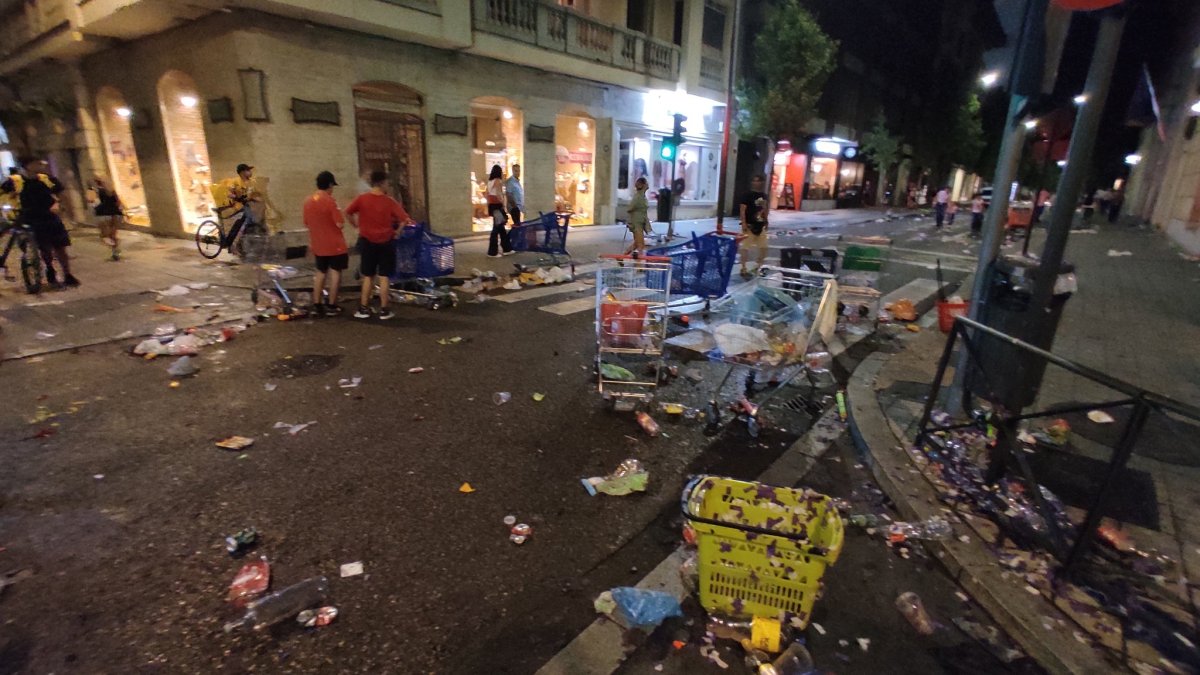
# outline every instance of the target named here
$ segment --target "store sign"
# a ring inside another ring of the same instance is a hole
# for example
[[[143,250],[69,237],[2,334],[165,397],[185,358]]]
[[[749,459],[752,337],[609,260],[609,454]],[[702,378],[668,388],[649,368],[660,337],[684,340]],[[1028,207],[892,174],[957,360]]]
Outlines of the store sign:
[[[817,140],[813,142],[813,148],[815,152],[823,154],[834,155],[840,154],[841,150],[841,145],[833,141],[823,140]]]
[[[568,152],[568,160],[573,163],[590,164],[592,163],[593,154],[588,152]]]

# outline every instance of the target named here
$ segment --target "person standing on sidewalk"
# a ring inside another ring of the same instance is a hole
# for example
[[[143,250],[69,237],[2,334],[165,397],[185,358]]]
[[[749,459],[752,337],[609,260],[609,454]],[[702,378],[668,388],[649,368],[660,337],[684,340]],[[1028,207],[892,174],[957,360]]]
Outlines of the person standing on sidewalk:
[[[751,181],[751,189],[743,195],[739,203],[741,229],[745,239],[742,246],[741,265],[741,275],[745,277],[750,275],[747,266],[750,249],[755,251],[756,270],[762,267],[766,257],[768,249],[766,230],[768,226],[768,213],[767,194],[763,191],[765,180],[761,174],[756,174]]]
[[[632,254],[637,258],[645,254],[645,232],[649,228],[648,211],[649,206],[646,194],[648,187],[648,180],[643,176],[636,179],[634,186],[634,193],[629,204],[627,225],[633,236],[633,242],[625,251],[626,256]]]
[[[19,192],[22,221],[32,230],[46,268],[46,278],[49,284],[55,285],[59,282],[52,263],[56,258],[63,271],[63,283],[68,286],[77,286],[81,284],[71,273],[67,249],[71,244],[70,236],[59,214],[59,194],[65,189],[55,177],[47,173],[48,165],[44,160],[31,159],[24,162],[25,171]],[[0,191],[11,192],[16,189],[16,178],[11,178],[0,186]]]
[[[492,258],[501,257],[501,248],[505,256],[513,253],[509,233],[506,227],[508,218],[504,206],[504,187],[503,168],[497,163],[491,169],[489,174],[486,195],[488,213],[493,221],[493,227],[490,234],[487,255]]]
[[[97,201],[94,211],[99,220],[99,227],[102,242],[111,248],[111,260],[116,261],[120,258],[118,239],[119,226],[123,215],[123,206],[117,194],[99,177],[93,177],[93,186]]]
[[[507,210],[512,222],[512,226],[515,227],[521,223],[522,214],[524,211],[524,198],[523,187],[520,182],[521,166],[515,162],[512,166],[512,172],[509,178],[504,183]]]
[[[332,194],[332,188],[338,185],[333,174],[328,171],[321,171],[316,178],[316,192],[305,201],[303,208],[303,221],[309,232],[311,249],[314,255],[316,271],[314,275],[312,302],[313,311],[335,317],[343,312],[337,303],[342,271],[348,268],[349,257],[348,250],[342,228],[344,218]],[[328,302],[322,302],[322,294],[328,287]]]
[[[972,220],[971,223],[971,236],[976,237],[980,236],[982,231],[985,206],[985,202],[981,192],[976,192],[973,196],[971,207]]]
[[[413,222],[403,206],[385,192],[389,175],[383,171],[373,171],[370,177],[371,190],[355,198],[344,212],[359,232],[358,247],[361,258],[360,269],[362,280],[359,309],[354,314],[354,318],[365,319],[371,316],[370,301],[373,287],[378,282],[380,306],[378,319],[387,320],[395,317],[388,307],[390,277],[396,273],[396,249],[394,241],[399,235],[399,228]]]
[[[949,192],[948,188],[943,186],[936,194],[934,207],[935,209],[935,221],[937,229],[942,229],[945,220],[949,199]]]

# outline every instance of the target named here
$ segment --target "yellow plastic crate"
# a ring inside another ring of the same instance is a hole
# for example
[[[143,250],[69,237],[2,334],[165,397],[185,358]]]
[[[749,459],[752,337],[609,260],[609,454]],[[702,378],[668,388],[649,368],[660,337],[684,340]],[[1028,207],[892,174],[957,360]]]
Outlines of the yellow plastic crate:
[[[844,533],[841,517],[829,497],[809,490],[776,487],[714,476],[700,476],[689,482],[682,495],[682,510],[696,534],[699,557],[699,585],[701,605],[710,612],[739,617],[757,616],[782,618],[786,614],[794,615],[807,627],[826,567],[835,563],[842,549]]]

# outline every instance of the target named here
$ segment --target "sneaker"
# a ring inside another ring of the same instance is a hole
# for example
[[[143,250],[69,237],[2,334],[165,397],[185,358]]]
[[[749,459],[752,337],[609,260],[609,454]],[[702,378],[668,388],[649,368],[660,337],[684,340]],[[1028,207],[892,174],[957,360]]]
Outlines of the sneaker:
[[[514,255],[515,251],[510,250],[502,253],[503,256],[507,256]]]
[[[388,308],[382,308],[378,316],[379,320],[389,320],[395,317],[393,312]]]
[[[360,306],[353,316],[358,319],[366,319],[371,317],[371,311],[368,307]]]
[[[324,304],[323,309],[326,316],[339,316],[344,312],[340,306],[332,304]]]
[[[80,286],[79,280],[72,275],[68,274],[64,280],[64,285],[70,287],[76,287]]]
[[[487,254],[487,257],[492,258],[498,258],[502,257],[501,254],[497,253],[498,254]]]
[[[57,285],[57,275],[53,268],[48,268],[46,271],[46,282],[52,286]]]
[[[112,247],[116,247],[116,242],[113,238],[109,237],[103,237],[102,242],[107,246]]]

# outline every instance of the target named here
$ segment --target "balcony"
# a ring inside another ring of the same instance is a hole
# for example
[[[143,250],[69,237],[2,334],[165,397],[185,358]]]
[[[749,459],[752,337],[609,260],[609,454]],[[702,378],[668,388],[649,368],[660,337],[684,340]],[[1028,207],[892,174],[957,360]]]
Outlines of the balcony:
[[[678,81],[680,69],[680,49],[676,46],[641,33],[591,19],[574,11],[538,0],[474,0],[474,26],[476,30],[523,42],[551,52],[564,53],[596,63],[668,81]]]
[[[69,25],[66,0],[38,0],[34,2],[8,2],[0,3],[0,59],[5,59],[29,47],[32,42],[51,33],[66,29]]]
[[[725,92],[728,73],[726,61],[722,58],[704,54],[700,61],[699,81],[702,86],[715,91]]]

